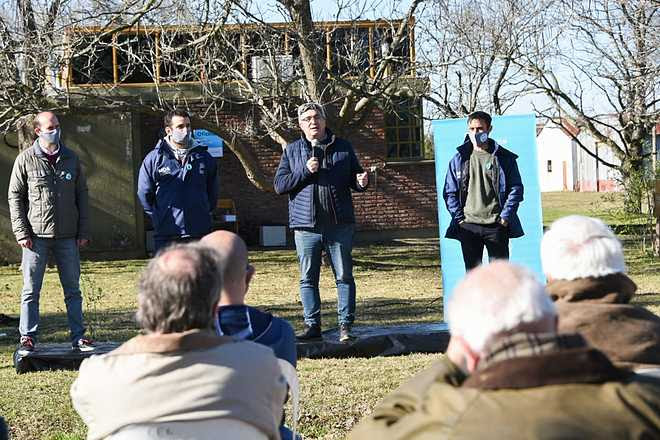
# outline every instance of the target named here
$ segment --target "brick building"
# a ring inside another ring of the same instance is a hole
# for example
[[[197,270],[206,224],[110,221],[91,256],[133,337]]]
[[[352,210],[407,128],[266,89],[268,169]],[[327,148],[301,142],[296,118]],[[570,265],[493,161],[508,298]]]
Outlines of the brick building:
[[[198,52],[186,50],[175,52],[191,58],[182,61],[176,58],[166,59],[165,42],[188,42],[199,34],[199,30],[168,27],[140,28],[97,37],[101,28],[75,29],[82,36],[75,44],[93,48],[71,56],[71,62],[60,75],[51,93],[74,93],[74,99],[86,99],[91,112],[60,115],[64,143],[79,154],[88,177],[92,222],[92,241],[87,253],[102,258],[144,256],[151,226],[136,198],[137,174],[143,158],[152,149],[161,133],[163,119],[157,114],[126,110],[111,112],[94,111],[94,99],[116,96],[145,103],[157,101],[184,102],[196,119],[211,114],[206,121],[219,127],[249,123],[253,109],[238,104],[209,110],[204,81],[213,82],[209,77],[218,68],[208,56],[191,71],[181,71],[180,66],[198,62]],[[370,174],[370,188],[366,193],[354,194],[357,222],[358,239],[437,233],[437,214],[434,164],[424,140],[421,103],[404,95],[386,110],[378,103],[358,128],[346,136],[354,146],[362,165]],[[232,200],[237,214],[239,232],[251,244],[258,244],[260,228],[265,225],[287,225],[287,197],[259,189],[250,182],[242,165],[230,148],[225,148],[223,157],[217,159],[220,172],[220,198]],[[381,52],[397,23],[380,21],[317,24],[328,71],[336,75],[350,75],[349,62],[373,77]],[[235,67],[252,79],[263,76],[264,52],[249,45],[254,36],[248,27],[235,27],[235,35]],[[245,139],[266,179],[272,181],[283,148],[267,137]],[[416,76],[414,69],[414,34],[409,28],[392,69],[404,69],[407,73],[398,79],[408,89],[427,86],[427,80]],[[282,33],[275,41],[282,54],[275,57],[282,74],[289,75],[296,66],[296,44],[285,23],[272,28]],[[6,201],[3,197],[0,201],[0,260],[17,261],[20,257],[11,229]],[[0,139],[0,172],[8,177],[18,149]],[[0,182],[0,191],[7,192],[8,178]],[[143,55],[147,61],[137,65],[130,62]]]

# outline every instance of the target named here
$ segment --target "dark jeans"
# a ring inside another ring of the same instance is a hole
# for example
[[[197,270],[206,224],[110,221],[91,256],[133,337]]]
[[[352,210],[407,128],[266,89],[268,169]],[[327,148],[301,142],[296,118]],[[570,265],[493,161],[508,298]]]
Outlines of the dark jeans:
[[[338,319],[339,324],[352,324],[354,320],[356,301],[356,289],[352,271],[352,249],[354,230],[354,224],[333,225],[319,226],[314,228],[296,229],[294,235],[297,253],[299,259],[301,276],[300,281],[300,294],[304,312],[304,320],[307,325],[321,325],[321,304],[319,290],[319,281],[322,249],[325,248],[330,257],[332,269],[335,276],[338,299],[337,305]]]
[[[472,269],[481,264],[483,256],[484,245],[488,249],[489,262],[498,259],[509,259],[509,241],[507,228],[498,223],[488,224],[484,225],[469,223],[463,223],[459,225],[459,238],[461,245],[466,271]]]

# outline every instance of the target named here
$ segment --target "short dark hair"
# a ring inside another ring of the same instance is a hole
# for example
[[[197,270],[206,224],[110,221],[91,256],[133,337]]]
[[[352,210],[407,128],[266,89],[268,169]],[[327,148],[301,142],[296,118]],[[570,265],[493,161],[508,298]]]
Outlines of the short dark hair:
[[[164,127],[168,127],[171,125],[173,117],[177,116],[186,118],[190,119],[190,114],[185,110],[178,108],[176,108],[166,113],[164,117]]]
[[[477,111],[472,113],[468,116],[468,123],[473,120],[476,119],[480,120],[486,123],[489,128],[491,126],[492,118],[488,113],[481,111]]]
[[[195,329],[207,329],[212,328],[215,313],[214,306],[218,302],[222,285],[222,270],[217,264],[214,250],[200,246],[180,244],[175,244],[164,249],[153,258],[141,274],[138,290],[138,309],[136,317],[141,327],[149,332],[169,333],[180,332]],[[166,260],[174,252],[180,253],[178,264],[173,268]]]

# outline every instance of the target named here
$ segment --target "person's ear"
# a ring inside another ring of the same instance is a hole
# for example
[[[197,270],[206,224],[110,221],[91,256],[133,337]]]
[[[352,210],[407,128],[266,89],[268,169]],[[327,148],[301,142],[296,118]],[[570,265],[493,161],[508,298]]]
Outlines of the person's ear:
[[[493,128],[492,124],[488,129],[487,131],[489,135],[492,131],[493,129]]]
[[[171,135],[172,133],[172,128],[168,126],[169,127],[165,127],[165,132],[167,136]]]
[[[248,264],[245,277],[246,292],[248,291],[250,283],[256,271],[253,265]]]

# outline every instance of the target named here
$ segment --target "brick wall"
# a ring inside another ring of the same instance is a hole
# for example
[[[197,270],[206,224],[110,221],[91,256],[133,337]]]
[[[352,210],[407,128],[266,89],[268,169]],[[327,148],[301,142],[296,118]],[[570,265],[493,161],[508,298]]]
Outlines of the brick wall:
[[[362,130],[349,136],[362,166],[369,171],[370,187],[366,193],[353,193],[358,231],[376,231],[432,228],[437,227],[437,204],[435,184],[435,170],[433,162],[402,164],[392,164],[385,161],[384,123],[382,113],[377,109],[366,122]],[[233,199],[238,211],[240,233],[251,243],[257,243],[259,239],[259,225],[288,224],[287,197],[260,190],[250,183],[240,162],[227,147],[220,162],[221,188],[219,197]],[[251,142],[264,174],[272,181],[281,155],[281,147],[269,139],[252,140]],[[220,115],[228,123],[241,123],[246,114],[236,109],[230,114]],[[373,165],[376,171],[370,170]]]

